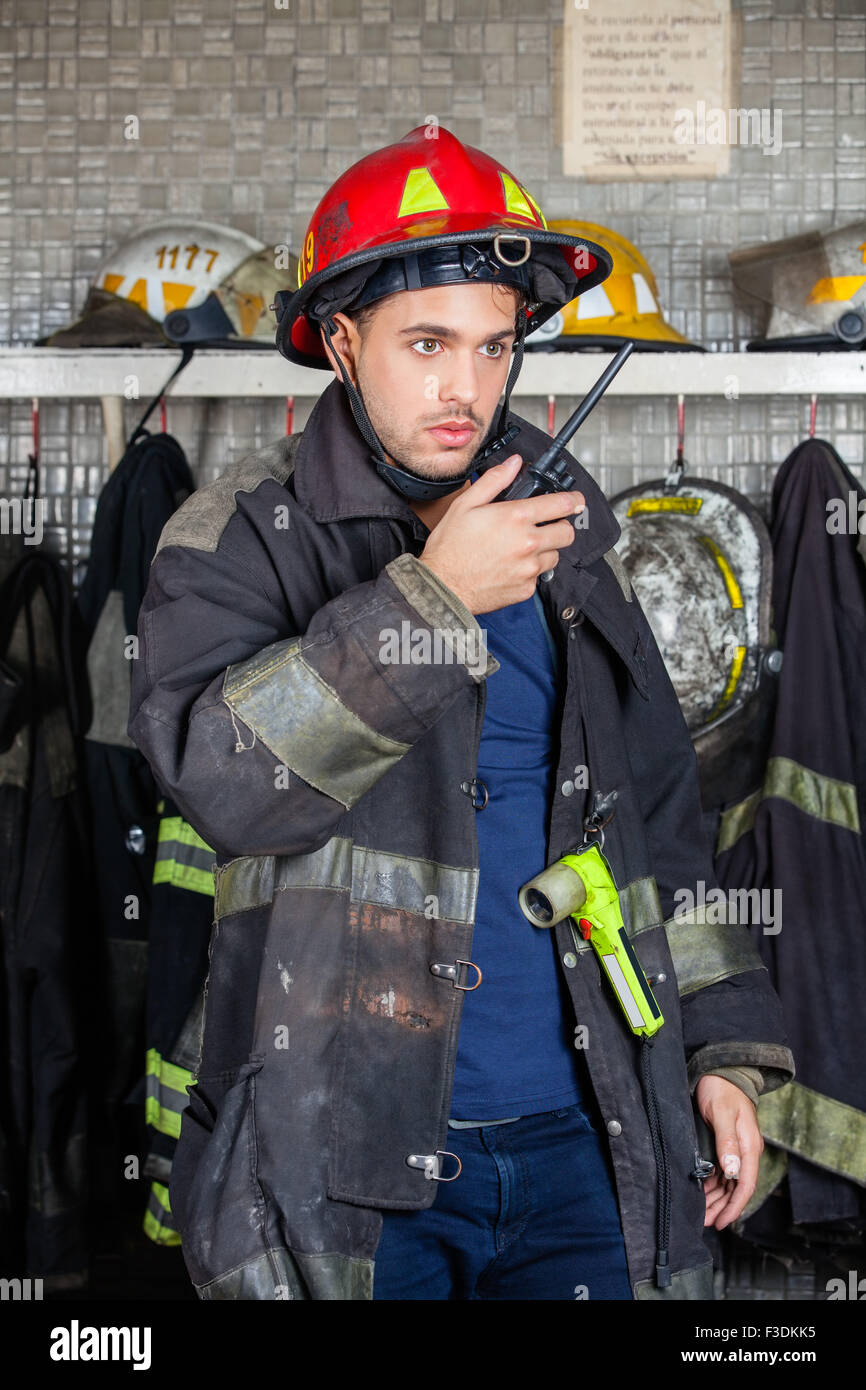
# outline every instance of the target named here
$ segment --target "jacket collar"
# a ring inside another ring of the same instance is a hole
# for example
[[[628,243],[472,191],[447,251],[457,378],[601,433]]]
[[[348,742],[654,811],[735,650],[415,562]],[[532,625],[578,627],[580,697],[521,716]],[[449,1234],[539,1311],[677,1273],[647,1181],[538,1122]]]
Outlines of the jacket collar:
[[[355,423],[343,384],[334,378],[320,396],[303,431],[295,456],[294,491],[301,508],[317,522],[326,523],[354,518],[394,518],[408,523],[416,536],[426,536],[427,529],[409,505],[375,470],[367,445]],[[573,544],[561,550],[559,556],[579,568],[592,563],[617,543],[621,529],[600,487],[567,449],[564,454],[569,470],[587,501],[588,525],[576,528]],[[529,461],[538,458],[550,440],[548,435],[511,411],[508,420],[521,428],[510,449]]]

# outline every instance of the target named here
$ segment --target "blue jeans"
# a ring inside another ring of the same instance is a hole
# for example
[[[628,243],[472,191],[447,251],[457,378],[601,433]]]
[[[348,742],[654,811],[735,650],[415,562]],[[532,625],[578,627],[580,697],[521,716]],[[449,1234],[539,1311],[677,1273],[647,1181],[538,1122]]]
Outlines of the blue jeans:
[[[627,1300],[633,1299],[609,1156],[584,1106],[576,1104],[564,1109],[528,1116],[509,1123],[448,1131],[447,1148],[459,1157],[464,1168],[454,1182],[440,1181],[433,1206],[421,1211],[384,1210],[382,1235],[375,1259],[373,1299],[382,1300],[556,1299]],[[452,1158],[442,1159],[446,1176],[456,1167]]]

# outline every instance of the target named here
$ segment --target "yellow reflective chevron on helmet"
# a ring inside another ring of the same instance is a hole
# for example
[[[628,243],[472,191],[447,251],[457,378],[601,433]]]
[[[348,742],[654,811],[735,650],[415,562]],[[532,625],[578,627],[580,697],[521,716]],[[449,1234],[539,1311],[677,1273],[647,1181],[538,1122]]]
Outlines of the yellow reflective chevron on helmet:
[[[516,215],[531,219],[534,211],[546,229],[547,223],[538,205],[525,188],[520,185],[505,171],[500,169],[499,173],[502,183],[506,211]]]
[[[426,167],[410,169],[405,183],[397,217],[414,216],[427,212],[447,210],[449,205],[430,172]]]
[[[832,276],[819,279],[813,287],[805,302],[809,303],[844,302],[852,299],[866,283],[866,276]]]

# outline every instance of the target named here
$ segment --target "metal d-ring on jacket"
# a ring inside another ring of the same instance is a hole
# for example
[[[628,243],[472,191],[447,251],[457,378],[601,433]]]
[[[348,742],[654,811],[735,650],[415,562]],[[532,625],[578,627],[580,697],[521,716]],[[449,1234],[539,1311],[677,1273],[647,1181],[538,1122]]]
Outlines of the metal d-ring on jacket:
[[[464,993],[460,962],[470,960],[478,878],[476,808],[463,789],[475,776],[488,679],[496,679],[496,658],[415,664],[381,660],[385,630],[476,630],[475,617],[418,558],[429,532],[406,502],[374,473],[338,382],[322,394],[304,431],[238,462],[182,505],[162,533],[140,619],[129,728],[165,792],[215,852],[215,902],[200,1063],[172,1169],[169,1197],[191,1277],[202,1299],[370,1299],[383,1209],[420,1209],[433,1203],[448,1135],[449,1104]],[[654,1040],[653,1075],[669,1165],[669,1288],[655,1284],[658,1175],[640,1075],[639,1046],[604,984],[590,946],[567,921],[553,929],[576,1020],[587,1028],[586,1060],[610,1147],[635,1297],[711,1298],[712,1283],[691,1091],[703,1073],[729,1067],[757,1069],[768,1092],[793,1074],[778,1001],[746,930],[673,915],[676,890],[715,886],[709,849],[703,841],[694,752],[651,632],[614,550],[619,528],[594,479],[569,459],[590,514],[540,591],[567,670],[548,864],[581,841],[588,801],[575,767],[588,764],[592,792],[617,789],[616,813],[605,828],[605,852],[619,887],[625,924],[667,1022]],[[517,416],[520,455],[537,458],[548,438]]]

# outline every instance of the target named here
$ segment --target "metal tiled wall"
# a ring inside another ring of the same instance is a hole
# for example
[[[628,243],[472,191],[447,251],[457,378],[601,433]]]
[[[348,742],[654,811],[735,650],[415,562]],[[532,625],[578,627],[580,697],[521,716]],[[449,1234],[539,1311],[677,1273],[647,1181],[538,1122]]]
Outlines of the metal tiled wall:
[[[638,245],[653,266],[668,319],[678,330],[716,350],[738,350],[761,326],[734,308],[726,252],[738,244],[843,224],[863,215],[866,198],[866,10],[865,0],[733,0],[742,20],[741,86],[735,104],[781,112],[783,149],[771,158],[758,146],[733,146],[730,176],[714,181],[588,184],[563,176],[557,136],[563,0],[285,0],[5,0],[0,13],[0,342],[25,344],[75,318],[103,254],[136,228],[169,212],[228,222],[268,243],[301,244],[308,218],[327,185],[359,156],[435,116],[461,138],[495,155],[527,184],[549,218],[576,216],[615,228]],[[685,453],[693,469],[728,482],[765,503],[775,469],[808,429],[808,398],[688,401]],[[42,408],[42,458],[48,544],[71,561],[77,583],[87,557],[92,516],[107,467],[99,404],[47,401]],[[579,455],[609,493],[666,469],[675,449],[675,400],[605,402],[580,435]],[[169,428],[183,443],[199,483],[284,430],[282,402],[190,402],[169,402]],[[866,460],[863,399],[819,399],[818,428],[861,478]],[[30,443],[30,403],[0,402],[0,497],[21,490]],[[519,400],[516,409],[544,427],[547,401]],[[124,139],[124,118],[139,118],[139,140]],[[296,428],[303,425],[311,402],[298,402]],[[558,423],[574,405],[564,398],[557,403]],[[127,406],[130,427],[142,407]]]

